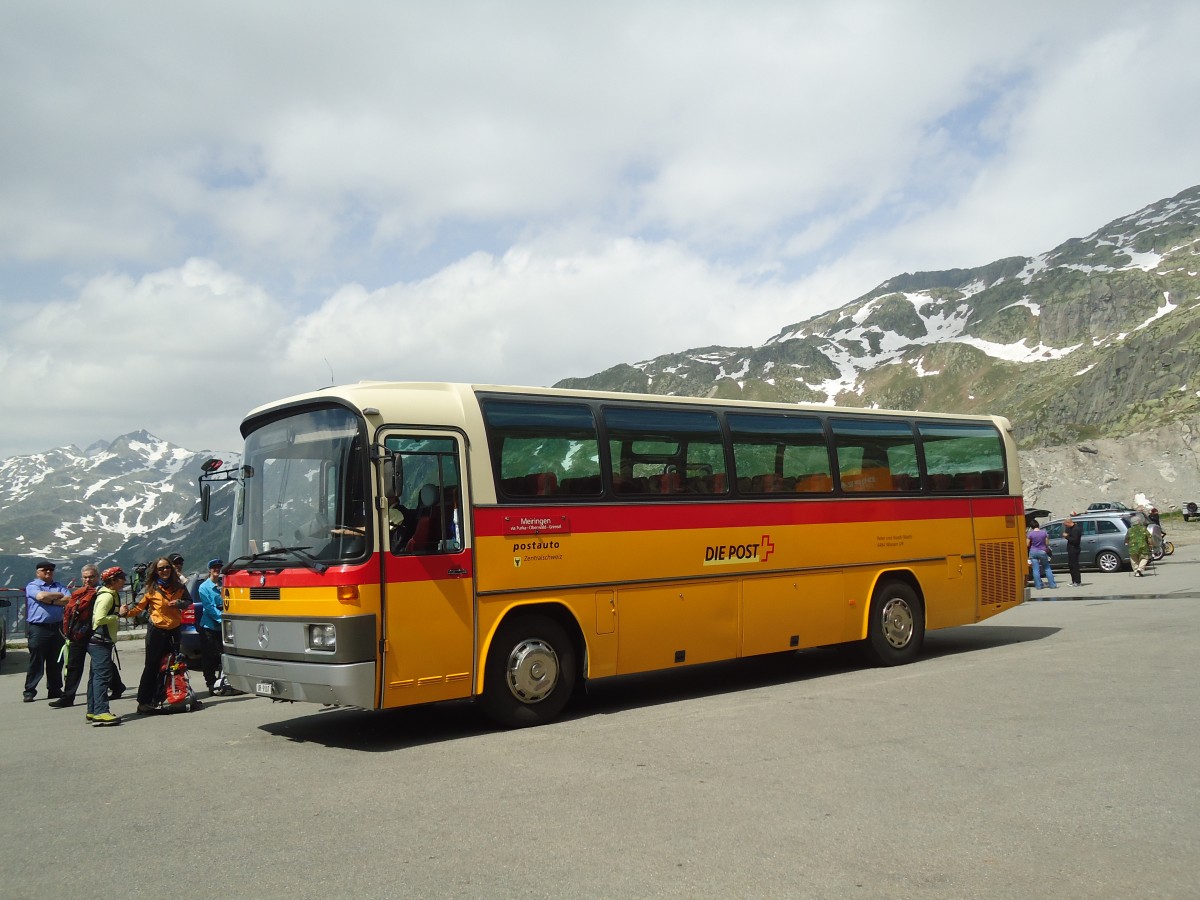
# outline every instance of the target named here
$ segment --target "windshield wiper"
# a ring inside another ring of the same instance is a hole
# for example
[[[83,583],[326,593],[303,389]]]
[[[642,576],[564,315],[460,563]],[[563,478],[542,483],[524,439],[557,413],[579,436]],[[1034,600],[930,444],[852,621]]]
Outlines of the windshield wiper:
[[[225,568],[226,572],[233,571],[235,567],[246,568],[258,561],[284,555],[290,555],[297,559],[306,567],[318,574],[323,574],[329,567],[305,551],[311,550],[311,545],[299,546],[274,548],[256,553],[239,557],[231,561]]]

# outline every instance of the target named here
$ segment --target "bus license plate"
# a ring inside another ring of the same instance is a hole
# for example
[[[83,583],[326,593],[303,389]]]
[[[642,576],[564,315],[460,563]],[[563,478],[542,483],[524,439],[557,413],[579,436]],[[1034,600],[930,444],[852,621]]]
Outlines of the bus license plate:
[[[273,688],[273,683],[269,682],[257,682],[255,688],[256,694],[271,696]]]

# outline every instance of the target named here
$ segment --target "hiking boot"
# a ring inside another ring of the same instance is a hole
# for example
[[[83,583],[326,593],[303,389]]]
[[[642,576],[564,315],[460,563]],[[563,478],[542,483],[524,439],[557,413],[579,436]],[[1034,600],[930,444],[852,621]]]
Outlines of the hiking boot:
[[[52,700],[48,703],[48,706],[54,708],[66,708],[74,705],[74,699],[64,696],[60,696],[59,698]]]
[[[23,693],[23,702],[28,703],[35,701],[36,695],[31,693]]]
[[[136,712],[139,714],[153,714],[157,709],[154,705],[141,703],[139,701]]]
[[[120,725],[122,721],[120,717],[109,713],[102,713],[92,716],[93,725],[98,726],[103,726]]]

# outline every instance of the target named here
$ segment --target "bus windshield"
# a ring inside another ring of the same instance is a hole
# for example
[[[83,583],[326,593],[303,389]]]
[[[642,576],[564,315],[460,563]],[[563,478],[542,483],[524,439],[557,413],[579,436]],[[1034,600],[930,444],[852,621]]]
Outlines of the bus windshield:
[[[306,564],[305,560],[317,560],[325,564],[363,559],[371,538],[362,422],[356,414],[342,406],[311,409],[268,421],[247,434],[244,459],[250,473],[240,488],[230,547],[230,558],[236,564],[252,565],[256,568],[280,568]]]

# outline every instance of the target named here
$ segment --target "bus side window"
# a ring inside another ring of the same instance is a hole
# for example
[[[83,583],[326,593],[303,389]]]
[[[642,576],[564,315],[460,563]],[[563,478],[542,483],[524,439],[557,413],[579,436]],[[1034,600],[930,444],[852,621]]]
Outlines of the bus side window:
[[[574,498],[599,497],[602,492],[599,441],[594,414],[587,404],[557,401],[486,398],[481,403],[486,427],[498,502],[502,504],[524,504],[535,498],[560,498],[570,502],[581,502]]]
[[[835,442],[840,487],[845,492],[889,492],[897,490],[913,490],[913,476],[916,472],[916,444],[911,425],[906,420],[882,417],[858,419],[837,417],[830,420]],[[907,476],[898,484],[892,479],[895,471]]]
[[[827,493],[832,491],[831,467],[822,422],[818,417],[803,415],[771,415],[756,413],[728,413],[727,418],[732,440],[733,454],[739,492],[747,494]]]
[[[968,493],[981,493],[996,492],[1004,489],[1004,456],[1001,436],[993,425],[978,423],[964,423],[924,422],[919,424],[919,428],[926,469],[931,487],[939,491],[953,490]]]

